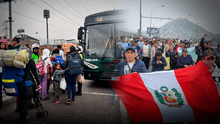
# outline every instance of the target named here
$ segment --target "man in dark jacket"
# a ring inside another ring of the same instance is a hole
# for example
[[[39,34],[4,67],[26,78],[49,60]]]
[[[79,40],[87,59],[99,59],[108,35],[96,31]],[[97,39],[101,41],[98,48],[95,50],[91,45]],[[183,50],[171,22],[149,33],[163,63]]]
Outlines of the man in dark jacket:
[[[201,40],[200,45],[202,49],[202,53],[203,52],[206,50],[208,50],[207,46],[204,45],[205,41],[205,39],[204,38],[208,35],[206,34],[205,33]]]
[[[182,51],[182,55],[178,58],[177,64],[178,68],[184,68],[188,67],[193,66],[193,61],[191,55],[188,55],[188,52],[186,48],[185,47]]]
[[[23,82],[21,83],[17,83],[19,94],[19,112],[20,114],[18,123],[21,124],[25,123],[28,112],[29,107],[30,109],[31,104],[31,100],[33,96],[33,91],[37,89],[33,89],[33,86],[31,86],[27,87],[25,82],[28,81],[32,81],[34,80],[32,74],[33,74],[36,80],[37,84],[37,87],[39,91],[41,88],[38,76],[36,69],[36,67],[35,63],[33,59],[30,59],[30,60],[26,66],[26,68],[24,70],[24,75]],[[35,83],[34,81],[33,83]]]
[[[147,71],[146,67],[143,61],[140,60],[136,58],[135,50],[134,47],[130,46],[129,45],[126,49],[125,56],[127,58],[123,61],[122,61],[119,63],[118,64],[116,68],[119,70],[119,75],[122,76],[120,75],[125,75],[131,73],[146,73]]]
[[[20,44],[20,38],[14,37],[12,41],[12,46],[9,41],[8,45],[9,43],[8,48],[9,50],[13,49],[17,49],[18,50],[19,49],[21,45]]]
[[[168,65],[167,64],[166,61],[164,57],[162,57],[162,53],[160,52],[156,52],[155,55],[155,57],[153,57],[152,66],[152,72],[157,71],[164,71],[164,67]]]
[[[33,89],[33,87],[32,83],[34,84],[35,82],[31,82],[34,80],[34,76],[38,85],[34,88],[37,88],[38,90],[41,89],[41,88],[38,76],[36,69],[36,67],[35,63],[33,59],[31,59],[31,53],[29,53],[29,61],[24,69],[23,81],[18,83],[16,83],[18,89],[19,95],[19,101],[18,99],[19,105],[18,109],[19,115],[19,117],[18,124],[23,124],[27,121],[26,120],[28,112],[29,107],[30,109],[31,104],[31,100],[33,96],[33,90],[37,90],[35,89]],[[15,49],[17,48],[15,47],[14,47]],[[29,51],[31,50],[26,50]]]

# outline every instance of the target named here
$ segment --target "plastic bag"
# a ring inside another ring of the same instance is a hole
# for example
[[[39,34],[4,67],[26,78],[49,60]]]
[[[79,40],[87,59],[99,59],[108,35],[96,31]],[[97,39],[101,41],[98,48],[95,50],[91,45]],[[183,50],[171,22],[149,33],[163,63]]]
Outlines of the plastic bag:
[[[66,82],[65,78],[61,78],[60,85],[60,89],[65,90],[66,88]]]

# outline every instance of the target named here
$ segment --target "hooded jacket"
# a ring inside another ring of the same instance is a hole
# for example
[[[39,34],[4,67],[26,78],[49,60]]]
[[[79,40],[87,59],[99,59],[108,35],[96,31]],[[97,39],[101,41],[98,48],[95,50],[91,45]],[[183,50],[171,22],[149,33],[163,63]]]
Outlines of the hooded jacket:
[[[44,69],[46,74],[47,72],[47,67],[49,64],[52,68],[52,64],[50,60],[50,55],[49,57],[50,51],[48,49],[44,49],[43,52],[42,60],[44,60]],[[46,59],[46,60],[43,59],[47,58]]]

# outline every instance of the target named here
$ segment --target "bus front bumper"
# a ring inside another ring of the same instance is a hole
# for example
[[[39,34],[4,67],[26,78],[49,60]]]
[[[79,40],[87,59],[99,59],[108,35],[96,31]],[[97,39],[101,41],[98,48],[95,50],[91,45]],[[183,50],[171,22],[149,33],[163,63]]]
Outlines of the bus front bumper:
[[[91,71],[84,71],[84,79],[91,80],[114,80],[114,78],[118,76],[118,72],[117,71],[109,72],[104,71],[106,72],[102,71],[97,72]]]

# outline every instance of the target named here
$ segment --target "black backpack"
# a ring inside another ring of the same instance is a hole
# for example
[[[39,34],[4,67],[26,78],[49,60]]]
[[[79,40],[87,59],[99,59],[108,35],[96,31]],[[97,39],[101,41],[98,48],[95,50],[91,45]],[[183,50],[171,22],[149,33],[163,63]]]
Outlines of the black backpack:
[[[68,55],[70,58],[68,61],[68,66],[69,68],[68,73],[71,75],[77,75],[82,73],[81,65],[81,61],[77,56],[78,54],[75,55],[75,56],[71,56],[70,54]]]

